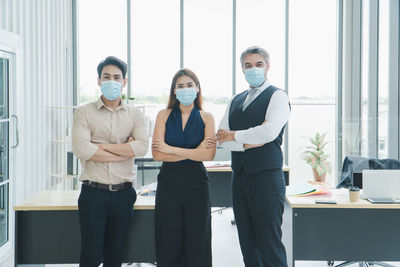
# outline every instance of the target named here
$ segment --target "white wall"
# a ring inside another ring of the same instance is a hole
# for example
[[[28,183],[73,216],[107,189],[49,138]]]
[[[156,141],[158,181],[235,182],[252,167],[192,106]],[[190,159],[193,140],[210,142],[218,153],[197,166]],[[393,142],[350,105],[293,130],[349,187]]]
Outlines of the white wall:
[[[65,148],[60,149],[59,145],[52,144],[51,139],[58,138],[66,131],[66,119],[62,111],[52,108],[52,106],[72,106],[72,0],[0,0],[0,29],[18,34],[23,38],[23,80],[22,90],[16,95],[17,113],[19,120],[20,145],[17,151],[16,201],[19,202],[37,192],[46,189],[52,172],[61,168],[55,160],[60,158],[60,154],[65,152]]]

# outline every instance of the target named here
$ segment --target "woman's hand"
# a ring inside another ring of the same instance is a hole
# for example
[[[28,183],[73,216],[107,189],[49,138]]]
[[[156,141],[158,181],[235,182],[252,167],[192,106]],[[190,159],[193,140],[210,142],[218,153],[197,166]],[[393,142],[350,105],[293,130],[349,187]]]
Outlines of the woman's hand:
[[[168,145],[164,141],[156,139],[157,140],[153,140],[152,144],[152,148],[160,152],[167,154],[173,154],[173,147]]]
[[[207,149],[216,147],[216,138],[208,137],[210,138],[206,138],[200,143],[199,147]]]

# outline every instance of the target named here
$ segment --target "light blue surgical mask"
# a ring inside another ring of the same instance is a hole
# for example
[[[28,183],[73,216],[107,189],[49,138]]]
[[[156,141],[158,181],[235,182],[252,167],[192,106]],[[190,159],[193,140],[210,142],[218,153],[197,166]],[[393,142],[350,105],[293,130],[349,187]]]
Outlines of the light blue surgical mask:
[[[264,72],[265,72],[264,68],[260,68],[254,67],[255,68],[246,69],[245,72],[245,77],[250,86],[254,87],[258,87],[263,84],[265,80],[265,76]]]
[[[108,100],[112,101],[116,99],[120,96],[121,93],[122,83],[121,83],[114,81],[110,80],[112,81],[105,81],[101,82],[101,86],[100,86],[103,96]]]
[[[191,105],[193,103],[197,96],[196,88],[179,88],[181,89],[176,89],[176,97],[180,103],[184,105],[185,106]]]

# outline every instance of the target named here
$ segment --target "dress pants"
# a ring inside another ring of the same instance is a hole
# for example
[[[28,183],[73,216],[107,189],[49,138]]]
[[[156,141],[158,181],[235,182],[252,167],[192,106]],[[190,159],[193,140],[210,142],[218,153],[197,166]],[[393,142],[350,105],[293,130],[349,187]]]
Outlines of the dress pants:
[[[81,244],[80,267],[98,267],[102,261],[104,267],[121,267],[121,250],[129,225],[131,217],[133,214],[133,206],[136,199],[136,192],[132,187],[124,190],[116,191],[112,191],[90,187],[86,185],[82,185],[81,193],[78,200],[79,214],[81,233]]]
[[[233,209],[238,231],[240,244],[244,262],[246,267],[287,267],[286,253],[284,246],[281,240],[282,234],[281,228],[285,197],[285,183],[282,169],[263,171],[248,175],[242,169],[237,172],[233,172],[232,186],[233,198]]]
[[[162,267],[212,267],[211,250],[211,214],[208,175],[201,162],[185,162],[183,163],[164,163],[158,176],[158,184],[156,197],[155,218],[156,249],[157,261],[157,266]]]

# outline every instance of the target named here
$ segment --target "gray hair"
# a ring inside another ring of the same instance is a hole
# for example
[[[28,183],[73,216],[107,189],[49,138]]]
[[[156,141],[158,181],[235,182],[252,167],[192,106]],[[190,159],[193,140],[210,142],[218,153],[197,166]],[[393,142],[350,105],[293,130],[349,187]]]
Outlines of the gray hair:
[[[244,60],[247,54],[259,54],[264,57],[267,65],[269,64],[269,61],[270,57],[268,52],[264,49],[258,46],[252,46],[243,51],[240,57],[240,61],[242,66],[243,66]]]

